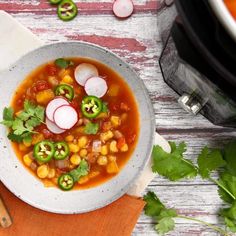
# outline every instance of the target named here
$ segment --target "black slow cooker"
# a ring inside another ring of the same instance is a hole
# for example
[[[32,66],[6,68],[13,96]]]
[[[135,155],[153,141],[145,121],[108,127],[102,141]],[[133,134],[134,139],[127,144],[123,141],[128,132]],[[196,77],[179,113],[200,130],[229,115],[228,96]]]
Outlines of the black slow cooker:
[[[174,21],[159,61],[161,69],[165,82],[171,87],[180,95],[179,104],[186,110],[194,114],[201,113],[214,124],[218,125],[236,127],[236,43],[223,26],[213,11],[207,0],[176,0],[175,5],[177,9],[178,15]]]

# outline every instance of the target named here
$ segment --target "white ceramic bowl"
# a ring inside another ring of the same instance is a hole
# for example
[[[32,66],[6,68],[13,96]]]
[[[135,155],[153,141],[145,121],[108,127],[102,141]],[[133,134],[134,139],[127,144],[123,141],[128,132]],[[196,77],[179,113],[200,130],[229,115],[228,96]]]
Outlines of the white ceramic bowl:
[[[112,202],[117,199],[125,193],[136,179],[149,159],[152,149],[155,126],[153,109],[145,87],[143,83],[133,70],[124,62],[114,54],[100,47],[91,44],[75,42],[68,42],[66,43],[58,43],[44,46],[29,53],[16,62],[13,66],[6,71],[0,74],[0,86],[1,90],[0,97],[0,117],[2,117],[3,108],[9,105],[16,88],[29,73],[40,65],[54,59],[61,57],[86,57],[95,59],[107,65],[119,73],[126,81],[132,90],[138,105],[140,117],[140,130],[138,142],[135,151],[130,159],[119,174],[107,182],[99,186],[85,190],[77,190],[64,192],[56,188],[45,188],[42,183],[27,170],[25,168],[16,156],[7,137],[7,132],[6,127],[0,126],[0,179],[9,190],[19,198],[31,205],[40,209],[51,212],[69,214],[86,212],[100,208]]]
[[[221,23],[225,28],[234,40],[236,43],[236,21],[231,14],[225,4],[223,0],[208,0],[208,1],[216,15]]]

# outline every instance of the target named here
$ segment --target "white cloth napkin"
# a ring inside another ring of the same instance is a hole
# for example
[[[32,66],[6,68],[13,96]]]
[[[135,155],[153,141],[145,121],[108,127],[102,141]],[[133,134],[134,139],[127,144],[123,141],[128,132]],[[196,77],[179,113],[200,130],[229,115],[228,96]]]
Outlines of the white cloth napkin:
[[[17,60],[25,54],[32,50],[33,50],[43,45],[43,42],[38,39],[33,33],[23,26],[7,13],[3,11],[0,11],[0,71],[6,69]],[[129,195],[138,196],[136,197],[142,196],[143,191],[150,182],[156,175],[151,170],[152,161],[150,157],[150,159],[141,175],[128,192]],[[156,133],[155,136],[155,144],[160,145],[166,152],[170,152],[170,147],[167,141],[163,137]]]

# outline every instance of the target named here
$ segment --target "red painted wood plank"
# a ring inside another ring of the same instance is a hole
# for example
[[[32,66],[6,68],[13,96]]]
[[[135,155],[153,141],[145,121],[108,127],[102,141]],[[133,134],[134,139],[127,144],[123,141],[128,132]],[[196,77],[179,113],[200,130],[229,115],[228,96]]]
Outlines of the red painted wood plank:
[[[56,8],[48,3],[46,0],[41,0],[39,4],[26,4],[23,2],[18,2],[14,3],[10,2],[6,2],[0,3],[0,9],[12,13],[27,12],[46,15],[44,14],[55,14]],[[88,14],[95,14],[93,15],[102,14],[112,14],[112,2],[82,2],[77,4],[79,10],[79,14],[85,15]],[[150,0],[145,3],[146,4],[140,5],[135,5],[135,9],[134,14],[142,13],[146,13],[150,12],[154,13],[158,10],[162,8],[164,4],[159,3],[161,2]]]

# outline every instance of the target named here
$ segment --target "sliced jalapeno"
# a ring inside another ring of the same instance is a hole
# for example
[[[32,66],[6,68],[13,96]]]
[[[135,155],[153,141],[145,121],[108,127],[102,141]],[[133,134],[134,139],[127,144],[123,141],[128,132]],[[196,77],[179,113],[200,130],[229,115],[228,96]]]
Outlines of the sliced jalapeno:
[[[67,191],[73,188],[74,184],[74,181],[71,175],[69,174],[62,174],[58,179],[58,185],[62,190]]]
[[[73,1],[69,0],[64,0],[58,5],[57,12],[58,16],[61,20],[65,21],[69,21],[75,18],[77,14],[78,10],[76,5]]]
[[[66,84],[60,84],[62,85],[58,85],[55,90],[55,94],[58,96],[63,96],[69,100],[70,101],[72,101],[74,97],[74,89],[70,86]]]
[[[52,4],[56,4],[55,5],[60,3],[62,0],[50,0],[48,1]]]
[[[65,142],[58,142],[54,144],[55,149],[54,158],[54,159],[59,160],[63,160],[67,157],[69,156],[70,152],[68,144]]]
[[[102,110],[103,106],[102,100],[95,96],[86,96],[82,101],[81,109],[84,116],[88,118],[94,118],[98,116]]]
[[[54,145],[52,142],[45,140],[38,143],[34,146],[33,154],[36,160],[41,161],[39,162],[45,163],[50,161],[54,155],[55,150]]]

